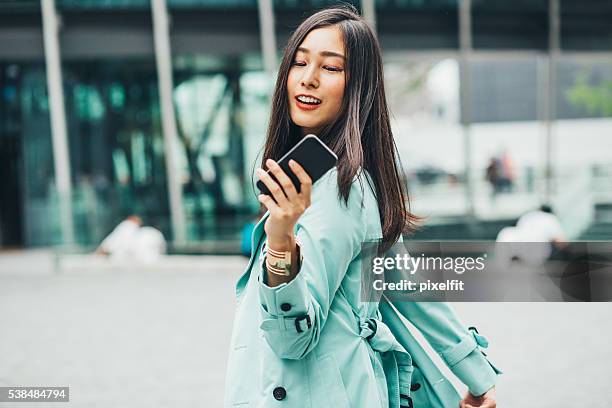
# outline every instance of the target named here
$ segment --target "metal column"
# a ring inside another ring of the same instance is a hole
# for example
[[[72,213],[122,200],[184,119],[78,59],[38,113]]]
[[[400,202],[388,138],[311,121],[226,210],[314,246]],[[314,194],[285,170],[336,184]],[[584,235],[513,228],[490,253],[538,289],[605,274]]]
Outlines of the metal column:
[[[174,108],[173,97],[172,59],[169,36],[169,24],[168,13],[165,0],[151,0],[154,42],[160,101],[161,118],[165,150],[165,161],[168,186],[171,221],[174,241],[179,244],[184,243],[186,239],[185,218],[182,202],[182,188],[176,150],[178,142],[178,133]]]
[[[48,92],[52,137],[52,144],[54,161],[55,181],[59,197],[60,213],[60,222],[64,244],[74,244],[74,226],[72,214],[72,199],[69,149],[68,145],[61,64],[59,41],[58,37],[60,24],[56,10],[54,0],[41,0],[43,34]]]
[[[472,47],[471,0],[460,0],[459,5],[459,42],[460,46],[459,59],[460,93],[461,122],[463,131],[464,143],[464,160],[466,213],[470,225],[475,225],[474,191],[472,173],[471,134],[471,109],[472,105],[470,76],[470,59],[472,51]]]
[[[376,19],[375,0],[361,0],[362,14],[364,18],[368,23],[374,32],[376,33]]]
[[[554,190],[553,150],[554,144],[554,123],[556,120],[556,99],[557,95],[556,72],[557,61],[560,50],[560,9],[559,0],[549,0],[549,25],[548,56],[548,65],[546,85],[547,91],[545,96],[546,100],[545,104],[546,108],[545,119],[546,136],[545,145],[545,202],[550,203]]]
[[[258,5],[260,32],[260,37],[264,67],[270,78],[274,78],[274,74],[277,68],[276,45],[275,27],[274,14],[272,0],[258,0]]]

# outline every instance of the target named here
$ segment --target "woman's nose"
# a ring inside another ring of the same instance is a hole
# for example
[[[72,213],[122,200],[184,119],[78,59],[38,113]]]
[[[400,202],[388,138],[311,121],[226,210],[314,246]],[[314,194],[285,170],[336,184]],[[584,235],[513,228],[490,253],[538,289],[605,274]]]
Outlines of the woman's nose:
[[[301,85],[308,88],[309,87],[317,88],[318,86],[318,79],[316,76],[316,72],[315,74],[314,69],[307,69],[305,71],[301,81]]]

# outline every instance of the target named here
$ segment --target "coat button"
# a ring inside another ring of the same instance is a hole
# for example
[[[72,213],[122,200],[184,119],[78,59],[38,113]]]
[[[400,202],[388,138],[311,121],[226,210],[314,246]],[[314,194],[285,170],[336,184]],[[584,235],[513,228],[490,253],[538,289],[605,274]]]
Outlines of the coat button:
[[[412,384],[411,384],[410,388],[411,392],[418,391],[416,390],[420,389],[421,385],[420,383],[414,383]]]
[[[286,390],[282,387],[276,387],[273,391],[273,395],[275,399],[279,401],[283,400],[286,396]]]
[[[281,310],[285,312],[287,312],[291,309],[291,305],[288,303],[282,303],[280,306]]]

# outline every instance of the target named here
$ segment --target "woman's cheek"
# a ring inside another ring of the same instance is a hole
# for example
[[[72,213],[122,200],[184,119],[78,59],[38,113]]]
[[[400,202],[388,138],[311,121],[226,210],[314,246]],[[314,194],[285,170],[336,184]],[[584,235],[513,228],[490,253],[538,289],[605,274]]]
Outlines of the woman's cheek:
[[[343,101],[344,89],[344,85],[341,86],[343,87],[339,87],[334,94],[334,106],[333,106],[335,110],[334,117],[338,115],[341,109],[342,101]]]
[[[340,105],[343,99],[345,87],[345,83],[343,79],[337,86],[335,90],[335,97],[339,110],[339,105]]]

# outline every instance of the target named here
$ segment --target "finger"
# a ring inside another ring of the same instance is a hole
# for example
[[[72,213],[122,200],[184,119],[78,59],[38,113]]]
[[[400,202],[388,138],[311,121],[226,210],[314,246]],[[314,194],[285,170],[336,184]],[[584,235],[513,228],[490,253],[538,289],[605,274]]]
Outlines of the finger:
[[[265,194],[259,194],[257,197],[258,201],[262,203],[271,213],[274,211],[278,211],[279,207],[278,206],[270,196]]]
[[[293,183],[291,180],[279,165],[272,159],[267,159],[266,163],[272,173],[276,178],[280,184],[285,194],[289,199],[290,201],[294,201],[297,196],[297,192]]]
[[[277,204],[280,206],[285,206],[288,202],[284,192],[277,182],[273,180],[271,176],[261,168],[258,168],[256,171],[258,177],[266,186],[269,190]]]
[[[496,408],[496,401],[494,400],[486,400],[482,406],[480,407],[483,408]]]
[[[310,176],[306,172],[300,164],[293,160],[289,160],[289,166],[300,181],[301,185],[301,194],[309,198],[311,193],[312,184],[312,180]]]

